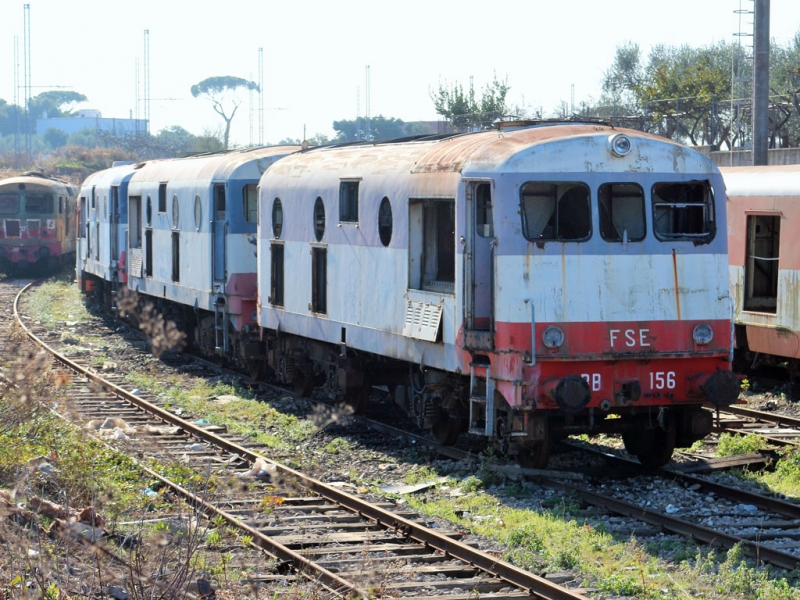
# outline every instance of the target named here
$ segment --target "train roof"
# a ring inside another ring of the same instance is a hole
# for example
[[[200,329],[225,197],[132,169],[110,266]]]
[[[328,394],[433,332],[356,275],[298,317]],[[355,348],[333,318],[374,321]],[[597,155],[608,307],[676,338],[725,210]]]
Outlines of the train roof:
[[[724,178],[728,197],[747,196],[800,196],[800,165],[771,165],[762,166],[724,167],[720,169]]]
[[[37,172],[27,172],[20,175],[0,180],[0,189],[6,188],[10,186],[16,187],[21,184],[38,188],[63,189],[70,195],[74,195],[75,191],[79,187],[66,181]]]
[[[346,178],[349,170],[356,174],[488,173],[505,170],[589,171],[593,170],[642,171],[674,169],[683,172],[710,173],[718,171],[712,161],[699,153],[678,143],[650,134],[598,124],[555,123],[512,129],[398,140],[387,142],[363,143],[312,148],[285,158],[271,168],[268,177],[291,176],[312,176],[335,172]],[[609,140],[620,133],[631,140],[631,152],[625,157],[612,157],[609,147]]]
[[[201,181],[224,180],[230,177],[242,166],[264,161],[263,166],[259,166],[259,176],[272,163],[273,159],[301,150],[300,146],[293,145],[263,147],[218,153],[204,154],[181,158],[149,161],[137,164],[133,167],[135,171],[132,181]]]

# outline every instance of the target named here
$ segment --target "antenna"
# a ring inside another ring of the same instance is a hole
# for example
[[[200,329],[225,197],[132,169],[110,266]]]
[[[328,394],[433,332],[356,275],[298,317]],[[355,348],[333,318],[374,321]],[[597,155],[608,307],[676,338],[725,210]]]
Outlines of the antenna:
[[[14,36],[14,94],[15,134],[14,143],[15,161],[19,162],[19,139],[20,127],[19,116],[20,111],[19,102],[19,59],[18,36]]]
[[[138,56],[135,60],[135,125],[135,132],[137,135],[140,133],[139,129],[140,111],[140,92],[139,65],[139,61]]]
[[[360,86],[357,86],[357,107],[356,112],[355,131],[356,141],[361,141],[361,131],[359,126],[360,116]]]
[[[738,18],[738,31],[733,34],[737,39],[738,48],[733,52],[731,74],[732,79],[731,94],[731,111],[733,118],[733,130],[740,148],[744,147],[745,143],[744,136],[744,127],[742,123],[742,107],[747,101],[742,98],[742,85],[745,79],[742,75],[744,67],[743,63],[748,57],[742,49],[742,38],[753,38],[753,33],[743,31],[743,20],[746,15],[753,15],[754,11],[742,7],[743,1],[753,2],[751,0],[739,0],[739,9],[734,11]],[[753,26],[752,22],[748,24]]]
[[[254,114],[253,92],[252,88],[248,86],[248,98],[249,134],[249,146],[253,148],[254,118]],[[253,75],[251,71],[249,74],[249,80],[252,81],[253,79]]]
[[[150,48],[149,29],[144,29],[144,105],[145,133],[149,133],[150,111]]]
[[[571,93],[570,110],[570,114],[573,115],[575,114],[575,83],[571,84]]]
[[[372,137],[371,133],[370,114],[370,67],[368,64],[366,67],[366,82],[365,105],[366,133],[366,140],[369,141]]]
[[[263,56],[263,47],[258,48],[258,49],[258,69],[259,77],[258,84],[259,88],[258,123],[258,142],[259,146],[264,146],[264,79]]]
[[[24,64],[24,95],[26,122],[25,134],[26,136],[26,150],[30,158],[32,150],[31,121],[30,116],[31,86],[31,63],[30,40],[30,4],[23,4],[24,14],[24,35],[23,42]]]

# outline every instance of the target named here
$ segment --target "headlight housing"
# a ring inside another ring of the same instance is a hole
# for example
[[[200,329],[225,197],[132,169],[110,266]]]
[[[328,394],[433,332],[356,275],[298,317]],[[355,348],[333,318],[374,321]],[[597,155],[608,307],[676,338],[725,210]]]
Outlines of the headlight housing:
[[[709,324],[701,323],[694,327],[692,336],[695,343],[699,345],[708,345],[713,339],[713,330]]]
[[[611,153],[618,157],[623,157],[629,154],[632,148],[632,142],[630,138],[623,134],[616,134],[611,136],[610,135],[608,142]]]

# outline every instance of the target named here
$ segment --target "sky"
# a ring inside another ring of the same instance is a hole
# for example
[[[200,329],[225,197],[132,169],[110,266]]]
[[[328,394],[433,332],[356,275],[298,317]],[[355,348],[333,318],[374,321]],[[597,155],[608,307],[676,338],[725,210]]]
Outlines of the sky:
[[[190,87],[208,77],[229,75],[259,81],[259,48],[263,48],[264,143],[321,134],[333,137],[332,121],[366,115],[369,88],[369,114],[411,121],[438,119],[429,93],[441,84],[461,83],[467,89],[472,76],[477,95],[496,76],[510,85],[507,103],[549,115],[574,97],[575,103],[599,97],[604,72],[611,66],[617,47],[627,42],[638,43],[645,55],[656,44],[700,46],[734,40],[737,31],[752,32],[752,14],[737,15],[735,10],[753,10],[753,0],[558,0],[408,0],[398,1],[322,0],[192,0],[141,0],[131,3],[114,0],[30,0],[30,75],[33,95],[55,88],[83,93],[89,100],[76,107],[100,110],[103,117],[129,118],[144,115],[144,29],[149,31],[150,130],[154,133],[176,124],[197,135],[220,131],[223,123],[206,99],[192,97]],[[24,2],[0,1],[0,98],[14,102],[14,38],[18,46],[20,86],[23,82]],[[800,0],[771,0],[770,35],[784,45],[800,30]],[[232,142],[244,146],[259,142],[258,99],[245,95],[232,126]]]

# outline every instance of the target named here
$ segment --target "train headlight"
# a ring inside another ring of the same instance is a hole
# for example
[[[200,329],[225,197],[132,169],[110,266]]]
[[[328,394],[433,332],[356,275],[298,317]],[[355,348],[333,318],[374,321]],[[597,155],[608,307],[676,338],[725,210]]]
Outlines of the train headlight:
[[[559,327],[551,325],[545,329],[542,335],[542,341],[545,347],[553,349],[559,348],[564,343],[565,339],[564,333]]]
[[[623,157],[629,154],[632,148],[632,142],[628,136],[621,134],[617,134],[609,137],[608,144],[609,144],[609,148],[613,155],[620,157]]]
[[[710,325],[704,323],[696,325],[693,331],[693,339],[697,345],[707,345],[712,341],[713,337],[713,330]]]

